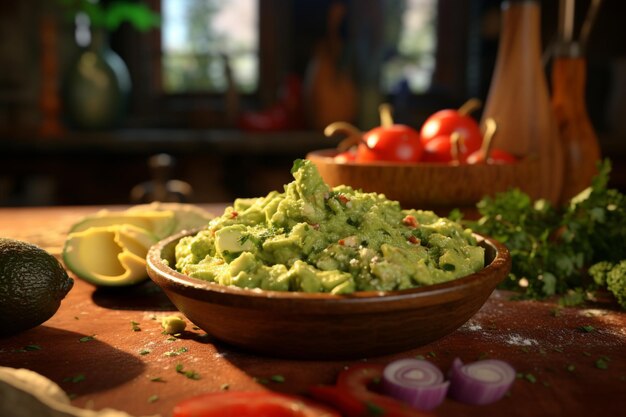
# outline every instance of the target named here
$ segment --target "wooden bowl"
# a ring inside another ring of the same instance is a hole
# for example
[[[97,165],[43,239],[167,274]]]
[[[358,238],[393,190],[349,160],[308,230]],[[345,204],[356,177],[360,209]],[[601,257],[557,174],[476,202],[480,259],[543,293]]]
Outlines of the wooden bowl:
[[[454,208],[471,208],[486,195],[491,195],[516,187],[527,193],[533,198],[545,197],[545,179],[541,177],[538,158],[526,158],[512,164],[501,164],[453,165],[438,163],[401,164],[386,162],[371,163],[337,162],[333,158],[337,152],[334,148],[309,152],[306,157],[316,165],[324,181],[333,187],[339,185],[348,185],[367,192],[383,193],[389,199],[399,201],[403,208],[429,209],[442,212]]]
[[[149,276],[165,293],[179,310],[192,322],[215,338],[242,349],[271,356],[310,359],[362,358],[399,352],[427,344],[449,334],[469,320],[481,307],[495,288],[508,274],[511,264],[510,255],[505,246],[491,239],[475,235],[485,250],[485,268],[474,274],[444,283],[407,290],[386,292],[359,292],[349,295],[334,295],[322,293],[283,292],[245,289],[208,282],[181,274],[167,265],[174,265],[174,250],[179,239],[194,232],[184,232],[165,239],[152,247],[147,254],[147,267]]]

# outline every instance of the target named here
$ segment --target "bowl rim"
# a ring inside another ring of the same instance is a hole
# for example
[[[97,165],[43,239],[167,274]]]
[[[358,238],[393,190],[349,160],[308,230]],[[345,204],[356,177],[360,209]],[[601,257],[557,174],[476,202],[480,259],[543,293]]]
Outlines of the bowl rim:
[[[280,291],[242,288],[232,285],[228,286],[184,275],[165,263],[161,255],[165,248],[183,237],[193,235],[204,228],[181,231],[158,242],[150,248],[146,257],[148,275],[158,286],[175,287],[177,291],[226,295],[232,297],[250,300],[270,299],[278,301],[331,305],[342,304],[348,301],[352,304],[357,303],[371,304],[375,302],[392,303],[402,300],[430,297],[455,293],[461,290],[484,286],[486,281],[492,281],[493,288],[507,275],[511,267],[511,259],[509,251],[505,245],[490,237],[473,233],[479,243],[490,248],[494,251],[494,257],[491,262],[482,269],[472,274],[446,282],[401,290],[389,291],[358,291],[348,294],[313,293],[290,291]]]
[[[486,167],[498,167],[507,166],[512,167],[532,164],[537,162],[538,156],[533,154],[520,157],[514,162],[503,164],[494,163],[486,164],[461,164],[421,161],[416,163],[412,162],[373,161],[367,163],[351,161],[341,161],[337,162],[333,157],[341,152],[335,148],[324,148],[310,151],[306,155],[306,159],[319,161],[328,164],[333,164],[339,166],[362,167],[400,167],[405,168],[426,167],[432,169],[446,169],[452,167],[456,168],[463,167],[477,166]]]

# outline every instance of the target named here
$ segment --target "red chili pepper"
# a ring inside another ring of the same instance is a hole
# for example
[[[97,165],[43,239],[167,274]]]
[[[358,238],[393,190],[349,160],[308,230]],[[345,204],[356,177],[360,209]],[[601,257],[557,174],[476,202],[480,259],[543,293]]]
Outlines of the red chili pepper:
[[[412,215],[408,215],[403,218],[402,223],[407,226],[412,228],[416,228],[418,225],[417,219],[413,216]]]
[[[339,201],[345,205],[346,204],[350,201],[350,199],[346,197],[346,196],[342,194],[338,194],[337,197]]]
[[[310,395],[317,400],[330,405],[339,410],[344,417],[368,417],[380,415],[386,417],[428,417],[433,415],[412,408],[394,399],[371,390],[373,386],[381,380],[384,366],[379,364],[356,364],[340,373],[335,386],[314,386],[309,389]]]
[[[410,243],[415,244],[419,244],[422,242],[416,236],[412,235],[407,239]]]

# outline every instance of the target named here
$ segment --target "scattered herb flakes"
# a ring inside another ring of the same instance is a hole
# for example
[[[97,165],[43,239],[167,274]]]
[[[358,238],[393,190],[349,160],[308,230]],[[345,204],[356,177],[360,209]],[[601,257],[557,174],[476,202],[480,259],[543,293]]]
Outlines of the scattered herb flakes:
[[[221,391],[226,391],[230,389],[230,385],[227,383],[225,383],[221,385],[220,388]]]
[[[568,364],[566,368],[567,371],[570,372],[574,372],[576,368],[575,369],[575,365],[572,364]]]
[[[149,403],[153,403],[159,400],[159,399],[158,395],[150,395],[152,396],[148,397],[147,402]]]
[[[151,350],[149,349],[143,349],[139,351],[139,353],[142,357],[143,356],[147,355],[151,353]]]
[[[138,322],[132,321],[131,322],[131,328],[134,332],[138,332],[142,330],[141,329]]]
[[[264,378],[254,377],[253,380],[258,383],[261,384],[265,385],[269,383],[269,380],[266,378]]]
[[[42,350],[42,347],[39,345],[35,344],[31,344],[24,347],[25,352],[26,351],[37,351]]]
[[[427,355],[428,357],[435,358],[437,356],[435,352],[431,351],[430,352],[429,351]]]
[[[595,331],[595,329],[593,326],[589,325],[585,325],[578,327],[578,331],[579,330],[583,332],[588,333]]]
[[[185,370],[183,365],[179,363],[180,364],[177,364],[175,369],[177,373],[181,374],[188,378],[189,379],[195,380],[199,380],[200,379],[200,375],[196,372],[192,370]]]
[[[559,317],[561,314],[563,308],[562,307],[558,307],[553,309],[550,311],[551,316],[555,317]]]
[[[425,358],[425,356],[420,354],[421,355],[417,355],[416,354],[415,359],[424,360]]]
[[[273,382],[280,383],[284,383],[285,381],[285,377],[282,375],[274,375],[270,377],[270,380]]]
[[[384,416],[386,413],[384,409],[380,406],[372,402],[368,401],[365,404],[367,410],[366,412],[368,416],[374,416],[372,417],[380,416]]]
[[[553,350],[559,353],[563,353],[564,352],[562,348],[556,347],[554,347]]]
[[[73,376],[67,377],[63,379],[64,382],[68,382],[77,383],[82,381],[86,379],[85,375],[81,373]]]
[[[166,381],[161,377],[153,377],[149,379],[151,380],[149,381],[154,382],[165,383]]]
[[[529,353],[530,351],[531,350],[527,347],[521,347],[520,350],[524,353]]]
[[[167,341],[174,341],[178,340],[177,337],[173,336],[169,336],[166,340]]]
[[[180,348],[175,350],[169,351],[164,353],[164,356],[170,357],[177,356],[188,351],[188,348],[184,347],[182,347]]]
[[[604,358],[598,358],[595,362],[595,366],[596,368],[604,370],[608,369],[608,361]]]
[[[544,356],[548,353],[547,352],[545,349],[541,348],[539,348],[539,354],[543,356]]]
[[[524,379],[531,383],[536,383],[537,379],[536,378],[533,374],[529,373],[521,373],[521,372],[516,375],[518,379]]]
[[[95,335],[86,336],[79,339],[79,342],[82,343],[93,341],[95,339],[96,335],[94,334]]]
[[[582,352],[583,355],[589,357],[591,356],[591,353],[587,352]]]

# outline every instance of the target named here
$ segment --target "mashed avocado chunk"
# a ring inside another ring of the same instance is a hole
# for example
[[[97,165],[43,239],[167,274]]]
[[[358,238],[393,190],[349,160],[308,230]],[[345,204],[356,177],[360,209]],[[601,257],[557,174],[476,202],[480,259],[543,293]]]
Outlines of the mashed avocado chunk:
[[[484,249],[478,245],[471,231],[446,218],[442,218],[430,211],[401,209],[398,202],[389,200],[382,194],[366,193],[344,186],[331,188],[323,181],[316,168],[309,160],[297,160],[292,170],[294,181],[286,185],[283,193],[273,191],[263,198],[237,199],[222,215],[210,221],[206,229],[182,239],[176,247],[176,270],[190,276],[226,285],[267,290],[342,293],[368,290],[399,290],[444,282],[476,272],[484,267]]]

